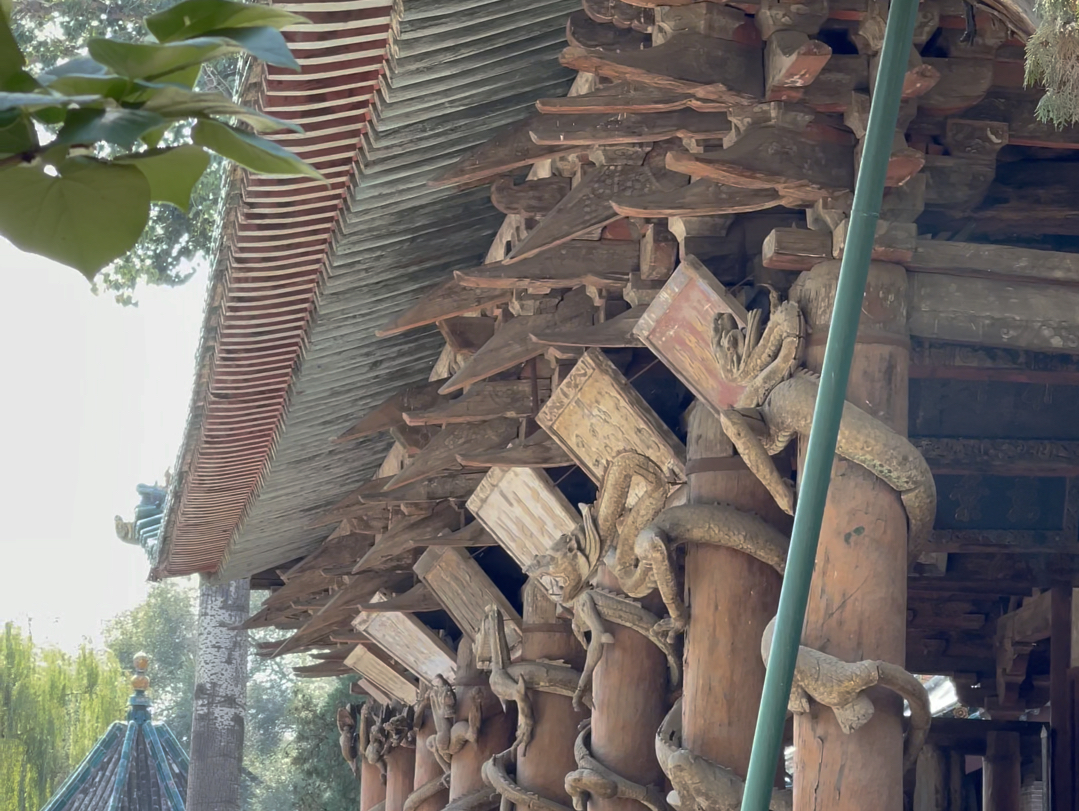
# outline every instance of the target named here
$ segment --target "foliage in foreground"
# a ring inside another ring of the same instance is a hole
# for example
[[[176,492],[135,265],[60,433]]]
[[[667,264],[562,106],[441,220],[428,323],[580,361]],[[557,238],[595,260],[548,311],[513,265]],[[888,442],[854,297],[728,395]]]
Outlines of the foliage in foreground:
[[[154,39],[139,43],[94,36],[86,40],[87,53],[34,74],[13,33],[10,3],[0,0],[0,233],[22,249],[74,267],[90,279],[135,247],[147,227],[153,203],[170,205],[186,214],[195,188],[215,154],[259,173],[280,176],[305,175],[322,179],[316,171],[294,155],[256,133],[296,127],[236,103],[220,93],[195,90],[204,65],[244,53],[276,66],[299,68],[279,30],[303,20],[299,16],[272,7],[219,0],[186,0],[146,18],[145,25]]]
[[[110,724],[124,717],[130,689],[127,675],[112,653],[99,653],[85,644],[74,657],[57,650],[41,648],[9,621],[0,636],[0,811],[38,811],[67,776],[79,763]]]
[[[1026,54],[1026,82],[1028,86],[1042,84],[1047,91],[1038,104],[1037,113],[1039,120],[1051,122],[1059,126],[1067,126],[1079,121],[1079,22],[1075,0],[1036,0],[1035,11],[1042,18],[1037,30],[1027,43]]]

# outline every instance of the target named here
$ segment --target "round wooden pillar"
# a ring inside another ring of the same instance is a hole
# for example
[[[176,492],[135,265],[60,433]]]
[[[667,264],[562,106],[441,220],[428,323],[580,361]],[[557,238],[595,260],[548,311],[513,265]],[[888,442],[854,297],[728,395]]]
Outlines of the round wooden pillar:
[[[724,766],[745,779],[766,671],[758,652],[765,627],[776,613],[782,578],[773,568],[738,550],[693,543],[687,549],[686,596],[691,618],[685,639],[686,647],[682,717],[684,746],[699,755]],[[695,403],[689,416],[687,442],[689,503],[725,503],[758,515],[789,534],[791,522],[757,478],[740,462],[717,417],[702,403]]]
[[[488,674],[477,667],[474,660],[471,641],[464,637],[459,645],[457,672],[454,687],[457,698],[457,720],[467,720],[474,701],[478,700],[482,703],[483,721],[476,744],[468,743],[451,759],[451,778],[449,796],[450,801],[485,788],[481,773],[482,766],[490,757],[507,749],[515,737],[516,712],[504,713],[499,702],[489,688]]]
[[[436,778],[441,777],[444,773],[433,752],[427,748],[427,740],[437,732],[434,723],[431,709],[427,709],[417,732],[413,786],[415,790]],[[448,789],[442,789],[433,796],[416,807],[415,811],[441,811],[448,801],[449,794]]]
[[[605,646],[603,657],[594,672],[593,685],[594,708],[591,727],[591,754],[605,766],[637,783],[662,785],[664,776],[655,757],[655,734],[668,708],[668,677],[665,656],[651,641],[637,632],[624,626],[610,623],[607,628],[614,638],[614,643]],[[641,811],[643,805],[631,799],[605,799],[592,796],[588,804],[589,811]],[[617,579],[605,566],[601,566],[597,578],[597,586],[613,591],[620,591]],[[652,603],[659,595],[655,593],[645,601],[646,606],[662,614],[662,608]]]
[[[532,690],[531,697],[535,721],[534,735],[524,754],[518,757],[516,778],[519,785],[544,797],[570,806],[571,800],[565,789],[565,775],[577,768],[573,751],[579,723],[587,716],[574,710],[570,698]],[[527,661],[539,659],[562,660],[579,670],[583,665],[584,651],[573,635],[569,621],[557,619],[557,607],[537,581],[531,578],[525,586],[523,596],[523,628],[522,659]]]
[[[836,457],[825,510],[803,638],[805,644],[849,662],[875,658],[903,666],[905,659],[907,568],[907,520],[897,492],[860,465]],[[863,811],[868,802],[881,811],[903,811],[901,699],[891,692],[875,688],[869,694],[877,710],[868,724],[848,736],[842,732],[831,710],[812,702],[810,713],[795,716],[794,811]],[[846,399],[905,436],[907,430],[909,349],[906,323],[906,272],[901,266],[874,262],[870,268]],[[789,294],[800,305],[810,331],[805,365],[820,372],[840,265],[839,261],[823,262],[801,276]],[[802,437],[799,458],[803,458],[806,438]]]
[[[387,757],[387,779],[385,795],[385,811],[403,811],[405,801],[413,791],[416,755],[415,749],[404,747],[396,747]]]
[[[383,781],[378,764],[370,764],[360,752],[359,761],[361,765],[360,772],[360,796],[359,811],[371,811],[378,805],[386,800],[386,785]]]
[[[1021,769],[1020,736],[1014,732],[989,732],[987,738],[987,751],[983,766],[983,811],[1019,811],[1021,807]]]

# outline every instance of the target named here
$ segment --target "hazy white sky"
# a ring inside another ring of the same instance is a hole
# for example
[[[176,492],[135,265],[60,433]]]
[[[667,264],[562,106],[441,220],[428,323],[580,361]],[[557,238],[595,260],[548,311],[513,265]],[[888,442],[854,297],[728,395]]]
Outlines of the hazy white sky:
[[[120,307],[109,296],[94,296],[80,273],[22,252],[0,238],[0,287],[6,302],[0,322],[0,344],[4,352],[0,396],[0,624],[13,619],[25,628],[29,620],[36,639],[73,650],[84,636],[100,641],[101,622],[138,603],[146,593],[147,561],[140,548],[121,543],[114,535],[113,515],[120,514],[130,521],[138,498],[134,488],[138,482],[154,483],[174,463],[188,409],[206,279],[202,272],[182,288],[141,290],[137,309]]]

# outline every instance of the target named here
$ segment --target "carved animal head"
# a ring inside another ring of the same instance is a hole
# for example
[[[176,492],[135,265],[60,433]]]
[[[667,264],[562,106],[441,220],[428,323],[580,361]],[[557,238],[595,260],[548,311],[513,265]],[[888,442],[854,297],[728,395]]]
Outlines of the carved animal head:
[[[350,712],[348,707],[341,707],[337,709],[336,720],[339,731],[344,732],[354,729],[355,723]]]
[[[550,593],[557,596],[560,602],[567,603],[576,598],[587,586],[588,575],[598,562],[598,532],[595,528],[589,505],[580,505],[584,519],[572,532],[562,535],[550,545],[546,553],[536,556],[524,570],[526,575],[538,578]],[[597,559],[590,559],[589,551],[593,552]],[[590,537],[590,533],[595,533],[595,538]]]
[[[135,526],[134,522],[125,522],[121,516],[116,515],[114,519],[115,527],[115,531],[118,539],[125,543],[136,545],[139,543],[138,539],[135,533]]]
[[[747,313],[745,327],[740,327],[733,314],[727,313],[718,314],[713,325],[712,348],[719,367],[719,374],[726,381],[744,386],[753,384],[762,389],[754,394],[760,402],[777,385],[794,374],[801,361],[804,342],[804,324],[801,313],[796,303],[789,301],[780,303],[777,293],[770,291],[770,318],[764,328],[764,311],[752,310]]]
[[[452,719],[456,717],[457,709],[457,698],[453,688],[445,677],[439,674],[432,681],[432,699],[431,704],[432,712],[442,717]]]

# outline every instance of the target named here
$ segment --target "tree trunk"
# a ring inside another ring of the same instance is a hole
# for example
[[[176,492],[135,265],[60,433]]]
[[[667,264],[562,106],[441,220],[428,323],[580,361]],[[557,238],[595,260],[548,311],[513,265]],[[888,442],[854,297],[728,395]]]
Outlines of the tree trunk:
[[[248,644],[246,630],[229,630],[246,620],[249,610],[249,581],[241,580],[218,586],[204,585],[200,588],[196,677],[188,786],[186,802],[187,811],[240,811],[240,786],[245,720],[247,661]]]

